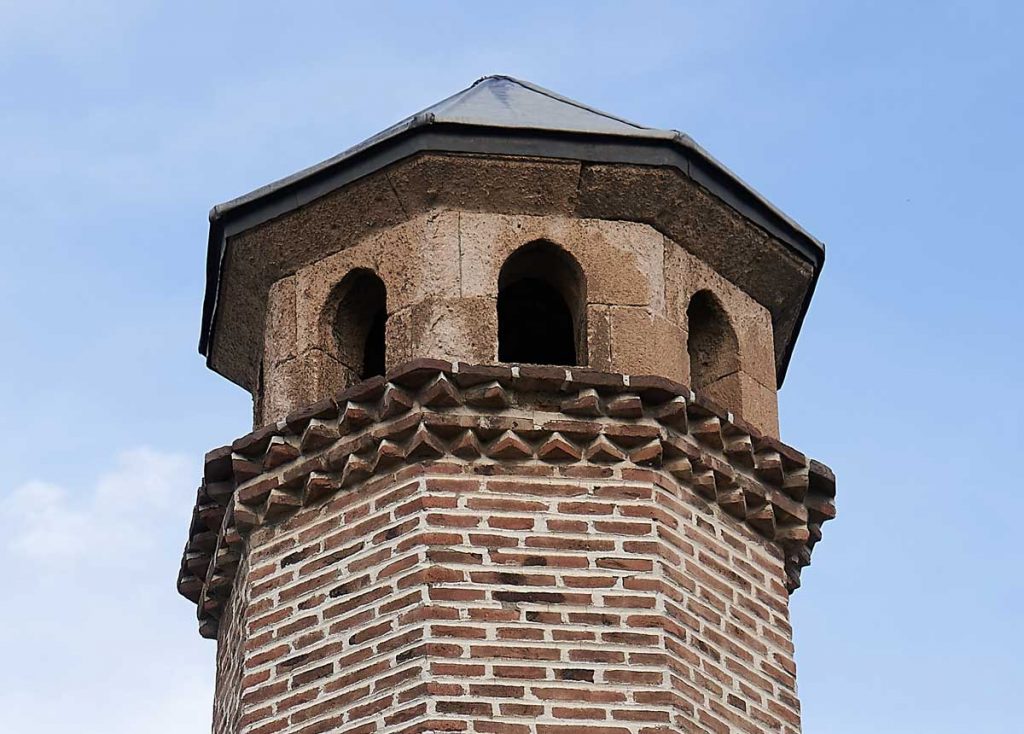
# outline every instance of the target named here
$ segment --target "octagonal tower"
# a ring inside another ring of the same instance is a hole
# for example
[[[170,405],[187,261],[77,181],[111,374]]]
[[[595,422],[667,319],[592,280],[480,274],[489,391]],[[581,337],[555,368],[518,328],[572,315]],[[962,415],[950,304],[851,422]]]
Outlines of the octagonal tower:
[[[509,77],[490,77],[321,164],[212,210],[201,349],[213,369],[252,392],[257,431],[209,454],[178,582],[181,593],[198,604],[200,630],[219,644],[214,732],[465,732],[497,734],[568,734],[582,726],[607,734],[800,730],[787,604],[824,522],[834,515],[832,473],[778,440],[777,395],[823,259],[822,246],[683,134],[638,126]]]

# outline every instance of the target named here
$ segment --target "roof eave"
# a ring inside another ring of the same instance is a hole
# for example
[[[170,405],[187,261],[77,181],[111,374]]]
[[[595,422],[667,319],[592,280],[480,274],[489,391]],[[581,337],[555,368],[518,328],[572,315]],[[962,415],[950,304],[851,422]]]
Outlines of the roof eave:
[[[211,209],[207,259],[207,275],[199,348],[212,368],[212,343],[227,237],[293,210],[403,158],[423,152],[485,153],[655,165],[672,165],[706,186],[715,179],[732,193],[730,205],[777,236],[813,268],[812,279],[791,338],[776,373],[781,387],[825,257],[825,246],[685,134],[673,131],[647,129],[641,134],[627,135],[452,123],[437,119],[432,113],[419,113],[334,157]],[[657,155],[658,151],[682,153],[682,160]],[[416,146],[416,138],[433,137]],[[704,164],[695,171],[691,163]]]

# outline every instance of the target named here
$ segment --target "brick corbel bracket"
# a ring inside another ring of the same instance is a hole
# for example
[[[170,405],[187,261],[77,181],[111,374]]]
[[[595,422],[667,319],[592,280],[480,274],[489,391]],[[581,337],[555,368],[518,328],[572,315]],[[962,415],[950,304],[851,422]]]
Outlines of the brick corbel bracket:
[[[652,477],[684,484],[780,547],[785,557],[786,587],[791,593],[799,586],[801,569],[810,563],[811,551],[821,537],[821,524],[835,516],[835,477],[826,466],[767,436],[683,385],[655,376],[630,376],[578,368],[476,365],[419,358],[307,407],[207,454],[177,585],[181,594],[197,604],[201,635],[214,638],[249,533],[341,491],[357,491],[369,482],[394,481],[424,470],[454,466],[483,475],[499,474],[505,464],[546,466],[554,476],[597,476],[643,470]]]

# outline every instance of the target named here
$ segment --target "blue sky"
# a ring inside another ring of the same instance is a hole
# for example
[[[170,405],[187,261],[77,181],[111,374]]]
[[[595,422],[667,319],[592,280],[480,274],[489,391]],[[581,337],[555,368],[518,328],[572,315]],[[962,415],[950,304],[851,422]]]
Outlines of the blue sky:
[[[829,525],[792,604],[806,733],[1019,732],[1018,698],[1024,687],[1024,555],[1021,537],[1022,333],[1020,194],[1024,171],[1022,83],[1024,6],[1011,2],[519,3],[484,9],[477,3],[192,3],[0,0],[0,396],[5,467],[0,480],[0,559],[6,575],[0,615],[0,730],[14,732],[179,732],[208,730],[214,645],[197,637],[191,605],[174,594],[174,579],[203,452],[247,431],[249,395],[209,371],[196,353],[209,207],[322,159],[489,73],[510,73],[641,123],[684,130],[828,245],[827,262],[780,398],[783,440],[832,465],[839,478],[839,519]]]

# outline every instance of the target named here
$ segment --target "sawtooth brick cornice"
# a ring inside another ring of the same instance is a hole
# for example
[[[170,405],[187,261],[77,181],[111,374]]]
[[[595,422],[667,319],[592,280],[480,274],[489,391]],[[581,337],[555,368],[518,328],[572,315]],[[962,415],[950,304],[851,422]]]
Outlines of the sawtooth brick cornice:
[[[356,385],[208,453],[178,579],[178,591],[197,604],[201,635],[214,638],[248,534],[258,527],[274,523],[339,492],[359,491],[365,485],[447,468],[490,476],[531,465],[550,476],[583,477],[617,476],[683,484],[779,547],[785,558],[786,588],[793,592],[821,534],[821,524],[834,517],[835,476],[828,467],[760,432],[685,386],[659,377],[622,375],[579,368],[476,365],[421,358]]]

